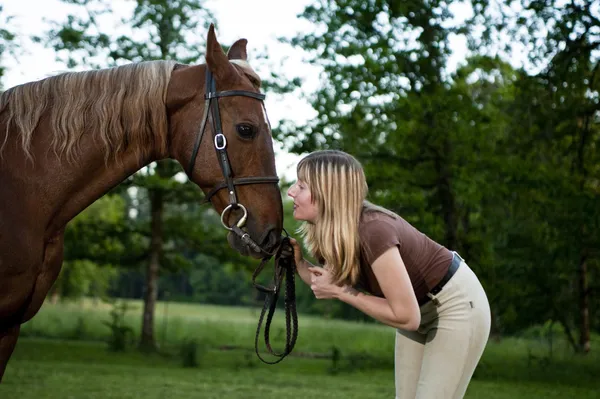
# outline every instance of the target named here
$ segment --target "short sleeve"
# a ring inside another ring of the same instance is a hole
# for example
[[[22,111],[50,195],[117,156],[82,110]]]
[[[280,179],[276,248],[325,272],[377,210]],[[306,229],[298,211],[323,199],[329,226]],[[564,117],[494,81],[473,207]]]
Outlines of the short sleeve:
[[[361,223],[360,228],[360,241],[362,254],[366,262],[370,265],[380,256],[390,248],[395,246],[400,247],[401,243],[399,238],[397,229],[391,220],[372,220],[365,223]]]

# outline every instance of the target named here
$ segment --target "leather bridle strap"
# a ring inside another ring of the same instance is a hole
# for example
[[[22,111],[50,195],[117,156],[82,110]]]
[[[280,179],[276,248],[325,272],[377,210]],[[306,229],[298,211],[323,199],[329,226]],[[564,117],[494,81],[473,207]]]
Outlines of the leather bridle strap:
[[[193,174],[193,170],[202,139],[205,131],[209,113],[210,105],[211,105],[210,100],[205,100],[205,104],[203,113],[202,122],[199,132],[194,143],[193,149],[189,164],[187,170],[187,175],[191,178]],[[210,90],[208,84],[206,86],[206,90]],[[207,80],[209,71],[207,69]]]
[[[229,90],[225,91],[208,93],[206,96],[209,98],[230,97],[233,96],[242,96],[254,98],[262,101],[266,98],[266,94],[252,92],[243,90]]]
[[[254,184],[258,184],[277,183],[277,179],[276,181],[275,178],[267,177],[244,177],[240,178],[234,178],[232,181],[234,186]],[[209,191],[202,202],[203,203],[209,202],[212,197],[219,191],[224,188],[227,188],[228,186],[226,182],[221,182]]]
[[[213,139],[218,161],[224,177],[224,181],[213,187],[202,202],[203,203],[209,202],[214,195],[222,189],[227,188],[229,196],[229,204],[234,206],[238,204],[235,188],[236,185],[258,184],[279,183],[279,178],[275,176],[256,176],[233,178],[233,173],[226,149],[227,142],[222,130],[221,118],[218,103],[218,97],[225,97],[241,96],[253,98],[263,102],[265,98],[265,94],[242,90],[230,90],[219,92],[216,91],[216,82],[211,72],[207,67],[206,74],[206,84],[205,105],[200,129],[195,141],[189,165],[187,169],[188,176],[192,176],[196,159],[198,154],[209,117],[210,116],[212,120]]]

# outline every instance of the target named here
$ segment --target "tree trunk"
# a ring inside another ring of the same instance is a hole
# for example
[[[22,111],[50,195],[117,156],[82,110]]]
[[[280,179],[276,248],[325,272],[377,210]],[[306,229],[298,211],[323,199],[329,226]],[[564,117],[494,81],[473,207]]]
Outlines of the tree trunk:
[[[591,348],[590,335],[589,300],[587,269],[586,230],[585,225],[581,227],[581,242],[583,246],[581,252],[581,256],[577,271],[578,272],[580,328],[579,350],[584,354],[589,352]],[[578,145],[577,156],[576,162],[577,166],[576,170],[579,176],[580,180],[579,188],[582,195],[585,195],[585,183],[587,176],[587,171],[585,167],[585,149],[590,133],[590,118],[588,115],[584,120]]]
[[[149,262],[147,268],[145,289],[143,317],[141,334],[140,349],[144,351],[155,351],[156,345],[154,334],[154,316],[158,292],[158,280],[162,250],[163,239],[162,232],[162,226],[164,203],[163,193],[161,189],[150,189],[149,193],[151,208],[151,241],[150,239]]]
[[[579,348],[582,353],[589,353],[591,349],[590,334],[589,300],[589,294],[587,276],[587,260],[585,256],[582,256],[578,269],[580,315],[580,333]]]
[[[578,347],[573,332],[572,334],[571,329],[567,321],[556,309],[554,309],[555,317],[556,317],[563,328],[566,337],[574,352],[576,352]]]

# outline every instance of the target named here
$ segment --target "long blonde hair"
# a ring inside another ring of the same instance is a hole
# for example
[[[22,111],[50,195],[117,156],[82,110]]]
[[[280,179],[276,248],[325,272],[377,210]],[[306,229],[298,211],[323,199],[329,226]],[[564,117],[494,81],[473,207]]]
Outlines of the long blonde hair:
[[[303,236],[305,245],[312,255],[323,260],[332,272],[334,281],[339,284],[348,283],[352,285],[356,284],[360,276],[360,255],[359,224],[362,210],[368,190],[364,171],[359,161],[345,152],[333,150],[325,150],[311,153],[300,161],[297,167],[298,179],[306,183],[310,189],[312,202],[317,204],[318,216],[315,223],[304,222],[298,231]]]

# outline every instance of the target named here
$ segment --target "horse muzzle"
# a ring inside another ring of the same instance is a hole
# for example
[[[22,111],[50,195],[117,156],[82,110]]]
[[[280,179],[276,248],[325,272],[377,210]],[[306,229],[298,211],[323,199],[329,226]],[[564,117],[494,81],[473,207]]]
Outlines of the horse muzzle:
[[[230,231],[227,237],[230,246],[241,254],[246,256],[250,256],[256,259],[260,259],[271,256],[273,255],[278,246],[281,241],[281,234],[277,229],[273,228],[268,229],[261,239],[257,241],[253,240],[251,234],[245,229],[234,226]]]

